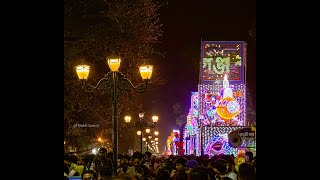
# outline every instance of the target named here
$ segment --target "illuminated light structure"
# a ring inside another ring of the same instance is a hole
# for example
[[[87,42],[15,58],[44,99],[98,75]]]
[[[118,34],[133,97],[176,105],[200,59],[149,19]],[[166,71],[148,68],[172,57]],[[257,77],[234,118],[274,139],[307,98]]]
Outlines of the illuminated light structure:
[[[200,145],[199,144],[197,141],[197,137],[196,134],[199,133],[198,122],[197,120],[199,115],[198,109],[199,111],[199,93],[197,92],[191,92],[191,108],[189,109],[189,113],[187,117],[187,123],[184,130],[184,136],[183,136],[185,144],[184,142],[184,144],[185,154],[189,155],[191,154],[198,155],[197,151],[196,150],[200,147],[196,147]]]
[[[185,143],[186,154],[205,155],[203,154],[213,155],[222,153],[227,154],[237,154],[237,149],[230,146],[228,142],[228,134],[233,131],[243,128],[247,126],[246,119],[246,87],[245,76],[246,54],[246,43],[242,41],[201,41],[201,54],[202,62],[200,76],[201,74],[200,82],[198,86],[198,92],[192,92],[191,99],[191,107],[187,119],[187,124],[185,127],[184,139]],[[197,94],[197,106],[195,106],[195,98],[194,94]],[[196,123],[191,123],[192,119],[196,119]],[[247,147],[244,143],[241,147]]]
[[[177,155],[179,154],[180,141],[180,131],[178,130],[173,130],[168,137],[166,143],[166,152],[165,150],[164,155]]]

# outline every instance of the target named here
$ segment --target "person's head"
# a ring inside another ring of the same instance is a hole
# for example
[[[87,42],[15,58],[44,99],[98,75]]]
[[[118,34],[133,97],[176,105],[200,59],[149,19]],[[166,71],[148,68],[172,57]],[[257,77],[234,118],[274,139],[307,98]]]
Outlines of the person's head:
[[[176,171],[176,180],[187,180],[188,178],[188,176],[186,172],[185,173],[185,169],[180,169]]]
[[[152,153],[148,151],[146,152],[145,153],[145,157],[148,157],[146,158],[151,159]]]
[[[192,159],[189,160],[185,163],[186,171],[187,174],[190,174],[190,171],[194,168],[199,166],[198,162],[196,160]]]
[[[120,161],[120,166],[122,167],[123,166],[127,166],[128,164],[128,160],[126,158],[122,158]]]
[[[107,153],[107,149],[105,148],[100,148],[98,152],[98,155],[102,157],[106,157]]]
[[[190,172],[189,177],[190,175],[190,180],[210,180],[209,171],[208,172],[207,168],[203,167],[194,167]]]
[[[225,160],[221,158],[217,158],[219,159],[215,160],[214,165],[214,169],[216,173],[223,175],[227,173],[228,172],[227,163],[229,163]]]
[[[97,174],[92,170],[87,170],[83,172],[81,178],[83,180],[97,180],[98,178]]]
[[[73,155],[69,156],[69,159],[66,159],[72,163],[77,164],[79,160],[79,159],[76,155]]]
[[[169,172],[168,172],[164,170],[160,170],[157,174],[155,179],[158,180],[170,180],[171,179],[170,176]]]
[[[134,158],[133,160],[133,164],[135,167],[139,167],[141,163],[140,161],[142,161],[138,158]]]
[[[143,158],[143,154],[140,152],[136,152],[138,151],[134,152],[132,156],[133,158],[137,158],[141,160]]]
[[[172,169],[173,165],[172,160],[168,158],[164,159],[162,162],[162,166],[161,164],[162,167],[166,166],[170,166]]]
[[[185,165],[187,161],[187,159],[185,158],[181,158],[183,157],[179,158],[174,162],[175,167],[177,170],[182,169],[184,170],[185,169]]]
[[[238,180],[256,180],[256,176],[255,169],[252,164],[247,163],[243,163],[239,165],[239,171],[237,177],[238,175]]]
[[[222,158],[227,161],[227,171],[229,172],[230,171],[234,171],[235,167],[234,158],[233,159],[231,155],[224,155],[220,158]]]
[[[113,160],[113,152],[110,152],[106,154],[106,158],[108,158],[112,160]]]
[[[133,163],[134,158],[132,156],[128,161],[128,164],[130,167],[135,165]]]
[[[168,172],[170,174],[172,170],[172,167],[170,166],[164,166],[160,168],[159,171],[163,170]]]
[[[209,160],[207,164],[207,168],[214,169],[214,161],[213,160]]]
[[[246,150],[245,155],[248,156],[248,161],[251,162],[252,162],[252,161],[254,157],[252,152],[248,151],[247,152]]]
[[[87,162],[88,164],[88,160],[84,157],[86,156],[83,156],[83,155],[79,157],[78,164],[81,165],[86,165]]]

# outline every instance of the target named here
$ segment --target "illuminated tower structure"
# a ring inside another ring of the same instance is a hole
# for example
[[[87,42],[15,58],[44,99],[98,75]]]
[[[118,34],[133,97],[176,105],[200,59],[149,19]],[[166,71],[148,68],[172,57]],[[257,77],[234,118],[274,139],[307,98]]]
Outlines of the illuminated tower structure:
[[[228,142],[228,134],[233,131],[248,126],[246,119],[246,82],[245,78],[246,54],[246,43],[242,41],[201,41],[201,58],[202,62],[200,66],[200,81],[198,85],[198,92],[193,92],[191,98],[191,106],[188,117],[188,121],[185,130],[184,138],[186,151],[187,154],[203,155],[206,154],[213,155],[222,153],[227,154],[236,154],[237,149],[230,146]],[[255,145],[255,143],[244,141],[241,147],[246,147],[250,145]],[[197,94],[197,106],[194,106],[194,94]]]
[[[197,152],[198,146],[197,134],[199,130],[198,128],[198,124],[199,125],[197,120],[199,115],[198,111],[199,109],[199,103],[198,92],[191,92],[191,107],[189,110],[189,112],[187,118],[187,122],[184,131],[184,144],[183,148],[185,149],[185,154],[189,155],[191,154],[198,155],[199,153]]]

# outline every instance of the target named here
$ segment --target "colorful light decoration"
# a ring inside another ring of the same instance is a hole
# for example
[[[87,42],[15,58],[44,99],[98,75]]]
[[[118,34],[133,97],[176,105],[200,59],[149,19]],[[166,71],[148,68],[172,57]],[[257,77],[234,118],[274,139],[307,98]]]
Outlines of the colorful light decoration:
[[[210,125],[215,126],[235,126],[240,125],[240,126],[245,124],[245,107],[246,105],[245,100],[245,96],[241,95],[245,93],[245,85],[241,84],[235,84],[229,87],[227,81],[223,84],[205,84],[199,85],[199,90],[201,98],[199,98],[199,111],[205,117],[202,119],[203,125],[208,126]]]
[[[218,135],[214,135],[210,141],[205,148],[205,153],[210,155],[213,156],[211,155],[225,154],[236,154],[237,150],[236,149],[231,147],[228,143],[228,141],[227,139],[223,137]]]
[[[219,102],[217,107],[216,110],[219,116],[223,118],[223,120],[227,121],[227,122],[231,120],[231,119],[239,114],[240,110],[240,106],[239,104],[233,96],[233,91],[229,86],[229,82],[227,76],[227,74],[224,75],[223,86],[223,90],[222,88],[223,93],[223,97]]]
[[[173,130],[170,134],[170,136],[168,136],[167,141],[166,148],[167,150],[165,154],[168,155],[172,155],[170,154],[177,155],[177,147],[176,142],[179,142],[179,137],[180,131],[178,130]]]
[[[231,119],[239,114],[240,108],[239,104],[236,102],[235,98],[231,97],[227,97],[220,100],[219,104],[216,109],[217,114],[226,121],[230,121]]]
[[[245,68],[243,64],[246,62],[246,42],[234,41],[225,42],[219,41],[202,41],[201,46],[201,57],[202,61],[200,69],[201,71],[201,82],[204,84],[213,82],[223,80],[223,73],[229,73],[230,80],[234,83],[241,84],[245,83]]]
[[[192,92],[191,101],[192,107],[190,111],[191,111],[191,113],[194,117],[198,117],[199,113],[198,112],[199,105],[198,96],[198,92]]]
[[[231,147],[228,142],[228,135],[229,133],[238,129],[240,129],[243,127],[233,126],[235,127],[227,126],[219,126],[217,127],[203,127],[203,131],[204,131],[202,139],[203,139],[203,143],[205,152],[209,145],[210,144],[215,143],[216,140],[221,140],[222,138],[224,143],[225,142],[229,145],[224,145],[224,147],[221,151],[220,153],[228,154],[232,154],[236,155],[237,153],[236,148],[229,149],[229,147],[232,148]]]
[[[204,127],[204,130],[206,134],[214,136],[221,134],[227,134],[235,130],[240,129],[243,127],[239,127],[233,126],[235,127],[229,126],[222,126],[220,127]]]
[[[191,107],[188,114],[191,115],[191,126],[190,123],[190,116],[188,119],[188,124],[185,128],[185,142],[188,143],[186,149],[189,155],[190,154],[200,155],[202,148],[202,152],[210,154],[209,150],[215,153],[233,154],[237,156],[237,149],[230,146],[228,142],[228,133],[237,129],[242,128],[246,125],[246,91],[245,78],[244,74],[245,70],[244,65],[246,61],[246,46],[245,42],[217,42],[215,43],[209,42],[202,45],[204,49],[202,57],[203,61],[200,68],[204,71],[201,74],[202,80],[198,87],[198,92],[192,92],[191,101]],[[244,147],[250,147],[247,142]]]

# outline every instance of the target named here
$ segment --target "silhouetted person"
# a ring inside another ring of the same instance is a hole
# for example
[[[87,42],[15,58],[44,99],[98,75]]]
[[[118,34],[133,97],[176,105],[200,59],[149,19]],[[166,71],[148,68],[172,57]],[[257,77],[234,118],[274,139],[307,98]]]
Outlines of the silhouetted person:
[[[193,170],[191,170],[189,175],[190,179],[191,180],[210,180],[209,172],[207,168],[205,167],[199,166],[201,167],[195,167],[191,169]]]
[[[163,170],[159,170],[158,174],[157,174],[155,179],[158,180],[171,180],[170,175],[167,171]]]
[[[247,163],[243,163],[239,165],[238,180],[256,180],[256,176],[255,169],[252,164]]]

